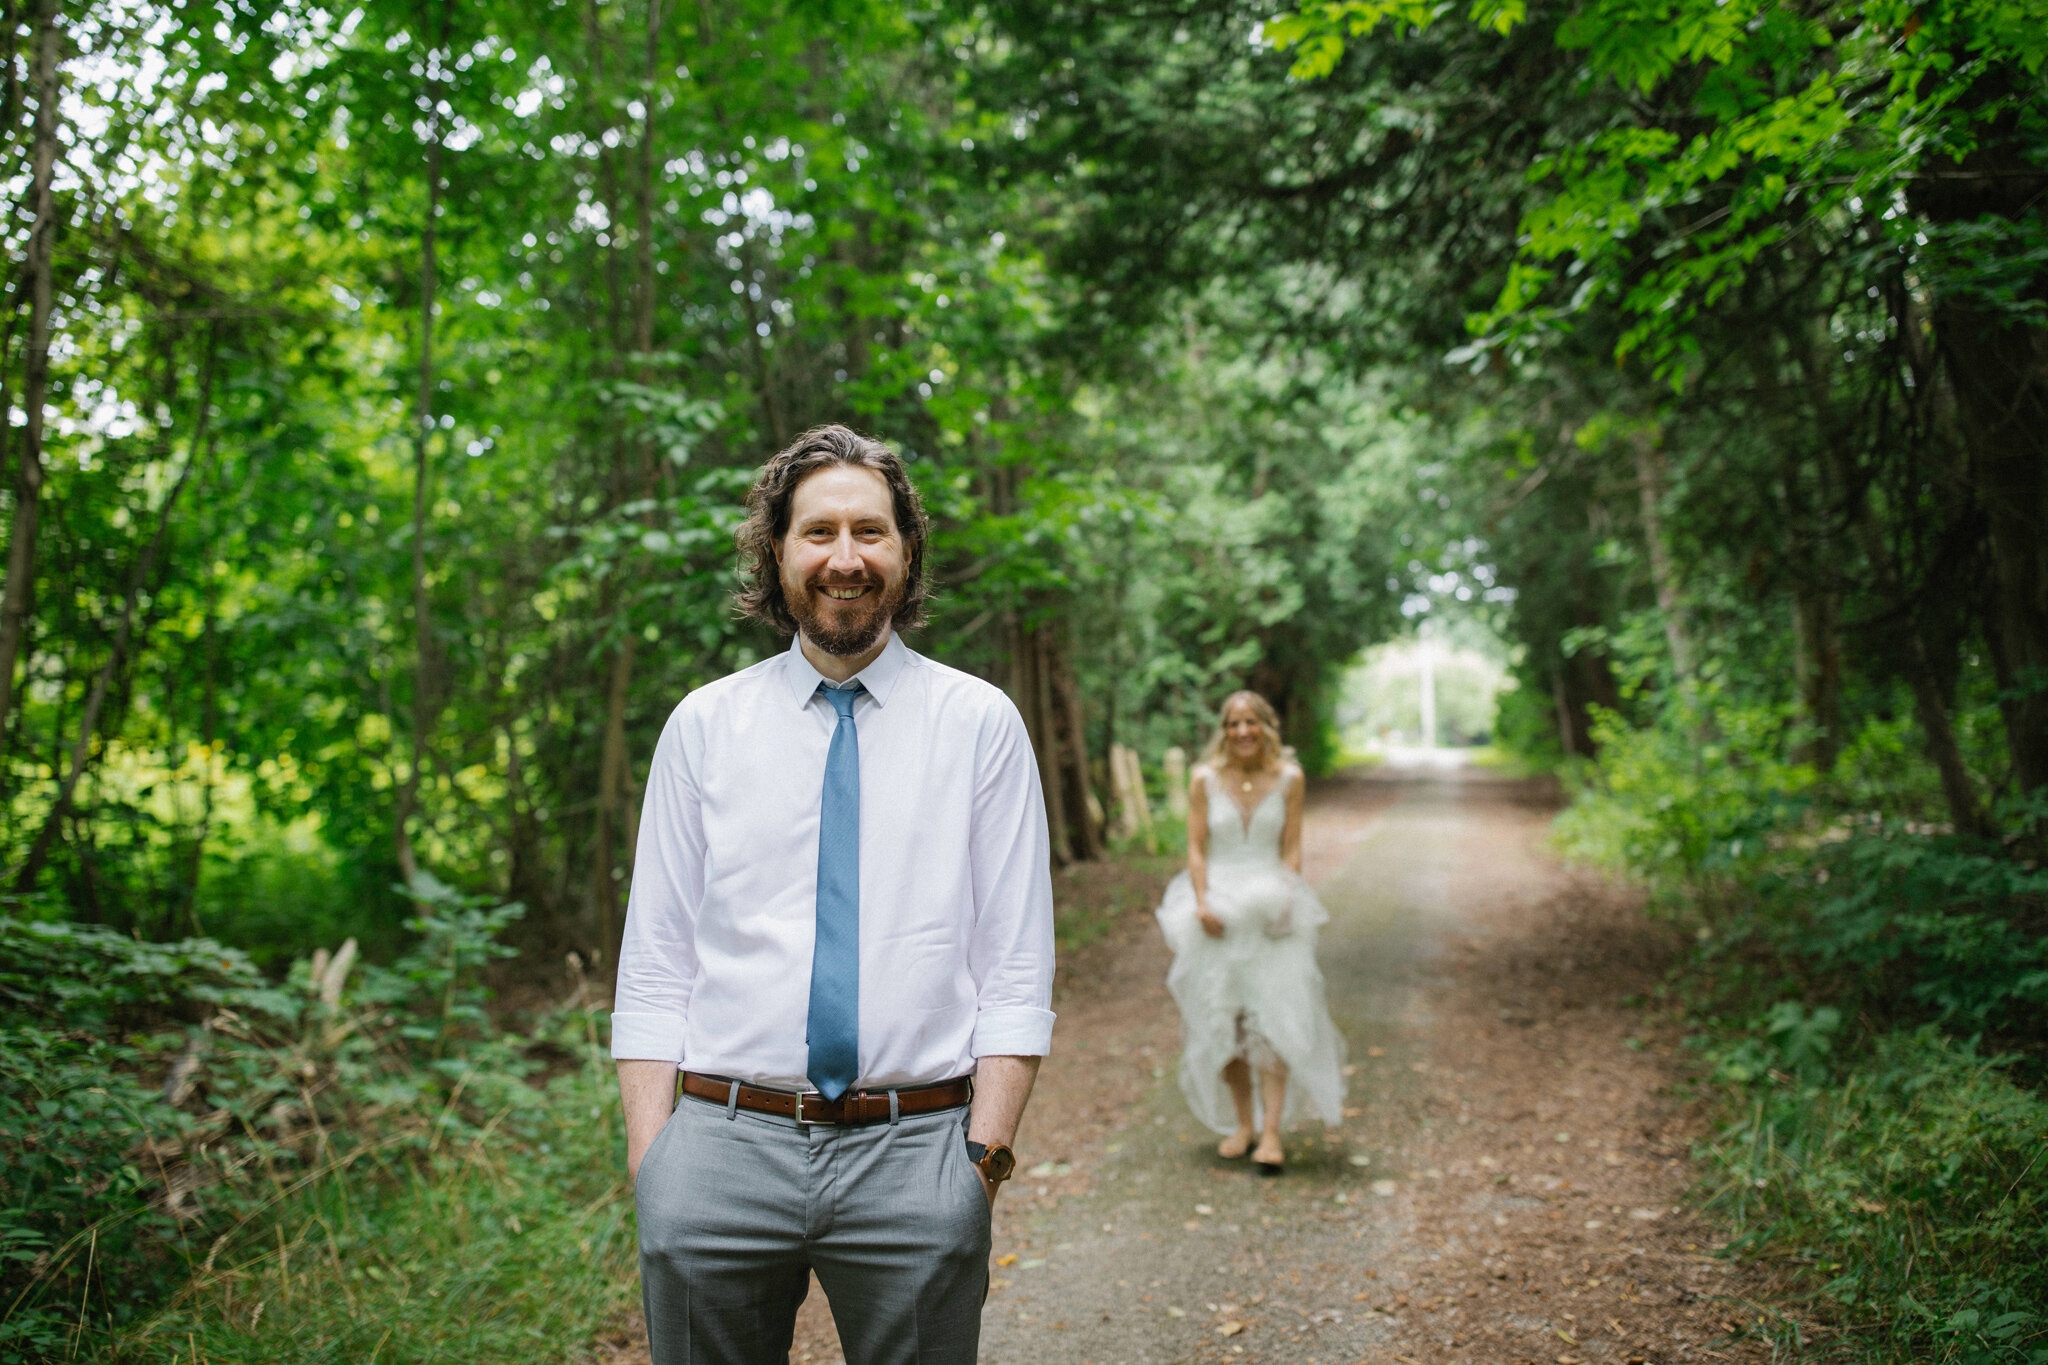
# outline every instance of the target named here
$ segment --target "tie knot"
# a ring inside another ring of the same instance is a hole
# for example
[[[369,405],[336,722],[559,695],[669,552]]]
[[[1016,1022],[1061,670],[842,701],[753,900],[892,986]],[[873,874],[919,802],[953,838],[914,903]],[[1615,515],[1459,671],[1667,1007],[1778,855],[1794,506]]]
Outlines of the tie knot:
[[[821,683],[820,689],[834,708],[840,718],[849,720],[852,716],[855,698],[866,690],[858,681],[849,686],[839,687]]]

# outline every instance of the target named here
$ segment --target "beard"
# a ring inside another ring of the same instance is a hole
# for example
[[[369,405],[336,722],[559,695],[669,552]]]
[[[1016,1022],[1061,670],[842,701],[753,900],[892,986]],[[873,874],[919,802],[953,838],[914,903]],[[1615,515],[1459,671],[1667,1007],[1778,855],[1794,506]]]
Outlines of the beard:
[[[871,578],[858,580],[819,580],[818,586],[872,586],[880,590],[844,605],[819,609],[811,584],[784,582],[784,598],[804,637],[827,653],[839,657],[856,657],[871,648],[882,634],[905,599],[908,581],[878,584]]]

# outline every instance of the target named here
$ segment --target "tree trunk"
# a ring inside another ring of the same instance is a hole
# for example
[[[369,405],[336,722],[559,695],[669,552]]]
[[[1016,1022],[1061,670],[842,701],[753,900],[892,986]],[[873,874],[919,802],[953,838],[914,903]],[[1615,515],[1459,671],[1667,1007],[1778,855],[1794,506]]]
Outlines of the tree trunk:
[[[1935,766],[1954,827],[1960,833],[1987,836],[1992,832],[1977,800],[1974,787],[1959,748],[1938,677],[1913,606],[1914,598],[1905,586],[1896,555],[1875,520],[1864,517],[1857,526],[1866,555],[1873,569],[1880,599],[1901,605],[1891,618],[1899,623],[1897,660],[1901,674],[1911,690],[1928,757]]]
[[[34,587],[41,493],[44,475],[44,410],[47,397],[53,292],[53,251],[56,226],[52,188],[60,101],[58,7],[56,0],[43,0],[36,10],[32,80],[37,94],[30,193],[34,218],[25,261],[31,314],[22,402],[25,419],[4,585],[0,587],[0,759],[8,754],[15,677]]]
[[[417,807],[420,781],[435,711],[435,677],[427,573],[426,538],[430,476],[430,442],[434,425],[434,310],[437,281],[437,218],[441,195],[442,133],[439,109],[443,89],[438,75],[430,75],[428,84],[427,209],[421,236],[419,361],[414,420],[414,476],[411,549],[411,578],[414,636],[414,674],[411,712],[412,746],[407,775],[399,791],[394,823],[395,854],[402,882],[410,889],[420,872],[408,825]],[[448,32],[444,0],[440,41],[429,51],[437,73]]]
[[[1072,861],[1071,843],[1066,813],[1057,736],[1052,720],[1050,687],[1039,629],[1024,626],[1013,618],[1011,628],[1011,694],[1025,723],[1039,768],[1054,865],[1063,867]]]
[[[508,812],[507,854],[509,864],[506,883],[508,898],[525,904],[537,916],[548,911],[553,903],[545,879],[540,830],[533,797],[525,778],[515,711],[509,708],[497,721],[506,749],[506,797]]]
[[[829,295],[830,314],[838,320],[847,384],[855,384],[867,376],[870,366],[870,329],[873,323],[871,318],[854,310],[853,293],[842,283],[834,282]],[[861,209],[846,215],[848,229],[844,236],[834,236],[829,248],[830,257],[842,274],[863,275],[869,268],[868,238],[870,214]]]
[[[765,325],[772,331],[772,314],[764,290],[762,298],[755,298],[750,288],[746,297],[754,325],[748,332],[748,340],[764,427],[773,447],[779,450],[787,446],[796,434],[777,395],[777,380],[768,342],[759,330]],[[757,272],[756,259],[751,241],[741,243],[739,254],[750,283]]]
[[[1907,680],[1914,697],[1916,718],[1922,729],[1930,757],[1936,767],[1952,824],[1958,833],[1990,838],[1993,832],[1985,816],[1960,751],[1941,690],[1916,622],[1904,630],[1903,653]]]
[[[1959,424],[1968,443],[1970,473],[1987,525],[1995,605],[1989,624],[1995,632],[2013,684],[2001,689],[2000,703],[2017,784],[2022,793],[2048,787],[2048,329],[2022,326],[1984,311],[1951,301],[1936,309],[1936,327],[1956,401]]]
[[[184,847],[180,870],[179,892],[183,899],[191,933],[197,936],[205,932],[196,908],[204,869],[203,858],[215,811],[215,749],[218,741],[217,630],[217,601],[209,590],[202,626],[203,666],[201,716],[201,739],[205,768],[201,786],[200,809],[197,827]]]
[[[1968,450],[1969,478],[1984,517],[1996,604],[1987,626],[1996,631],[2014,686],[2002,688],[2001,704],[2017,786],[2026,793],[2048,786],[2048,533],[2048,348],[2048,331],[1979,296],[1954,287],[1934,302],[1933,322],[1937,348],[1954,396],[1957,422]],[[2048,181],[2024,121],[2025,100],[2008,98],[2033,86],[2033,79],[2009,61],[1989,66],[1962,96],[1964,109],[1982,109],[2001,100],[1974,128],[1975,144],[1960,164],[1936,155],[1910,191],[1909,206],[1937,224],[1970,224],[1993,218],[2018,226],[2038,217]],[[2031,278],[2012,292],[2034,309],[2048,303],[2048,272],[2036,267]]]
[[[1083,699],[1066,654],[1052,643],[1053,636],[1048,632],[1049,673],[1064,741],[1059,747],[1065,782],[1062,802],[1071,814],[1072,856],[1080,861],[1098,860],[1103,854],[1102,832],[1090,814],[1091,804],[1090,782]]]
[[[1598,747],[1592,736],[1592,707],[1619,712],[1623,703],[1605,654],[1590,645],[1583,647],[1564,661],[1558,673],[1558,685],[1562,688],[1563,704],[1561,723],[1569,728],[1570,740],[1568,752],[1588,758],[1597,758]]]
[[[618,864],[623,861],[629,878],[633,851],[631,838],[619,838],[636,824],[625,809],[630,768],[625,727],[638,640],[627,619],[612,658],[601,747],[593,871],[593,898],[598,914],[598,964],[608,960],[618,916]],[[653,244],[652,205],[654,193],[654,105],[659,93],[657,63],[661,18],[660,0],[650,0],[645,35],[637,196],[633,343],[642,384],[653,379],[647,360],[654,346],[653,327],[657,284]],[[628,458],[634,466],[623,480],[636,497],[646,497],[654,491],[658,457],[644,440]],[[630,613],[630,592],[619,589],[617,612]]]
[[[1579,753],[1577,737],[1574,732],[1574,718],[1565,687],[1562,668],[1553,663],[1547,671],[1550,679],[1556,723],[1562,754],[1567,759],[1576,757]]]
[[[1604,649],[1581,649],[1574,657],[1581,686],[1580,712],[1583,717],[1589,707],[1594,706],[1619,713],[1624,703],[1609,659]],[[1590,742],[1590,726],[1585,732],[1589,756],[1594,746]]]
[[[1156,852],[1156,836],[1145,785],[1142,762],[1136,751],[1119,743],[1111,748],[1108,765],[1112,776],[1112,794],[1118,809],[1118,833],[1121,838],[1142,838],[1147,852]]]
[[[637,637],[628,629],[615,652],[607,695],[606,721],[601,746],[595,858],[593,868],[593,898],[598,915],[599,941],[596,962],[608,961],[617,916],[617,876],[612,844],[619,821],[620,800],[626,763],[625,717],[635,659]]]
[[[1813,733],[1798,746],[1795,757],[1823,773],[1830,771],[1840,748],[1841,655],[1838,636],[1839,598],[1835,594],[1800,588],[1795,590],[1793,617],[1795,672],[1803,715]]]
[[[648,0],[641,93],[642,111],[638,172],[637,275],[635,330],[635,347],[643,358],[652,351],[656,287],[653,222],[655,109],[660,93],[658,62],[662,17],[662,0]]]
[[[1056,861],[1063,865],[1073,860],[1071,830],[1062,771],[1057,719],[1052,696],[1052,665],[1045,628],[1037,627],[1028,632],[1028,647],[1033,657],[1032,668],[1039,741],[1038,753]]]
[[[1692,701],[1695,675],[1694,653],[1661,516],[1665,462],[1654,436],[1643,434],[1634,438],[1634,456],[1644,534],[1652,582],[1681,699]]]

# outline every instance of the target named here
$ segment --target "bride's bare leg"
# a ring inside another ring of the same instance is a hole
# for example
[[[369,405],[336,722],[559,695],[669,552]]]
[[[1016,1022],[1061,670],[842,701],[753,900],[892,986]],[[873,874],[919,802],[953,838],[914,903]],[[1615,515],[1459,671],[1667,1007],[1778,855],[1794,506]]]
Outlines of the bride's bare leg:
[[[1218,1144],[1218,1155],[1228,1159],[1242,1158],[1251,1148],[1255,1131],[1250,1067],[1241,1057],[1226,1064],[1221,1074],[1229,1089],[1237,1118],[1237,1130]]]
[[[1263,1125],[1258,1144],[1252,1155],[1254,1161],[1264,1165],[1279,1166],[1285,1161],[1281,1132],[1288,1077],[1288,1071],[1284,1064],[1276,1063],[1273,1069],[1263,1070],[1260,1075]]]

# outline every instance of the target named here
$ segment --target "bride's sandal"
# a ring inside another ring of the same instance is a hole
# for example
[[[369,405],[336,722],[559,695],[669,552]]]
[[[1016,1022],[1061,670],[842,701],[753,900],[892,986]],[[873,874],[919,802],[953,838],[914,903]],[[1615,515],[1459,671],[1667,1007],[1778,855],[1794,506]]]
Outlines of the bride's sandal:
[[[1247,1131],[1233,1134],[1223,1139],[1216,1148],[1218,1157],[1228,1160],[1242,1159],[1250,1152],[1253,1142],[1253,1133]]]
[[[1284,1173],[1284,1150],[1278,1141],[1262,1141],[1252,1155],[1253,1161],[1262,1176],[1278,1176]]]

